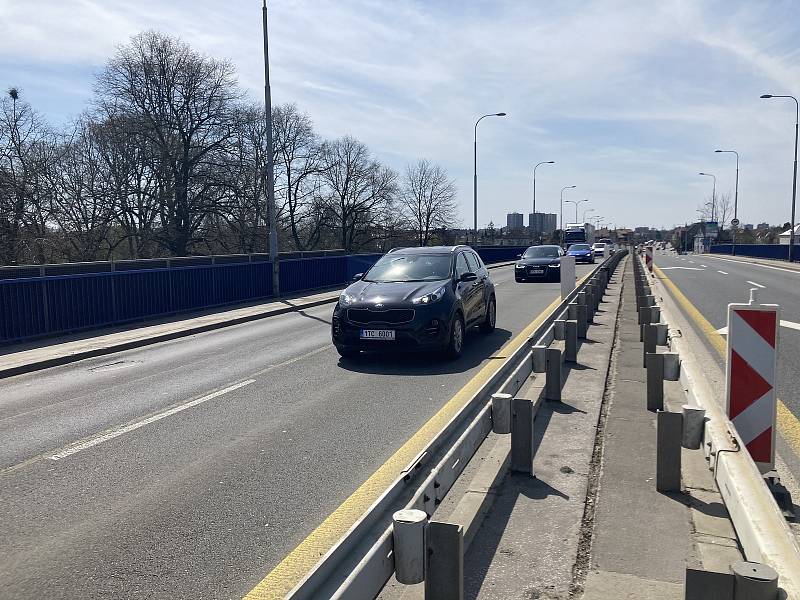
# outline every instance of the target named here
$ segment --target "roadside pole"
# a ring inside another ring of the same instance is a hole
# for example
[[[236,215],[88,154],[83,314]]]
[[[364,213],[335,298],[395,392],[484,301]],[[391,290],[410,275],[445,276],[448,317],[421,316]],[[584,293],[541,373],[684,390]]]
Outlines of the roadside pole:
[[[280,296],[280,285],[278,247],[276,219],[277,219],[274,194],[274,164],[271,109],[271,95],[269,71],[267,9],[266,0],[264,0],[262,9],[265,76],[265,110],[267,145],[267,171],[266,175],[267,211],[269,223],[269,253],[272,270],[272,295],[276,297]]]

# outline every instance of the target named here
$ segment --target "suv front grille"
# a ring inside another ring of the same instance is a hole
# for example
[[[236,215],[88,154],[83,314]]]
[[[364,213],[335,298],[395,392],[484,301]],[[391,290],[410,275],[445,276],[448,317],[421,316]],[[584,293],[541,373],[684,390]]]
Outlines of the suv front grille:
[[[407,323],[413,320],[415,312],[413,309],[389,309],[383,310],[361,309],[348,309],[348,318],[351,322],[363,324],[383,323],[392,324],[398,324]]]

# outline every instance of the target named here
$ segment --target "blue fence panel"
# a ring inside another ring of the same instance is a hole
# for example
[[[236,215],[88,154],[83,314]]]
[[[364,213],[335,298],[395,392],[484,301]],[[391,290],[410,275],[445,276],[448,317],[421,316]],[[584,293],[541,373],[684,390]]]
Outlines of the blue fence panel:
[[[151,268],[41,277],[32,277],[0,280],[0,343],[17,342],[33,338],[99,327],[222,305],[265,299],[272,296],[272,267],[269,261]],[[325,256],[281,260],[281,291],[287,294],[348,284],[355,274],[366,272],[383,254]],[[488,264],[513,260],[525,247],[488,247],[476,249]]]
[[[788,260],[789,245],[771,244],[735,244],[736,255],[771,259]],[[711,253],[718,254],[732,254],[733,248],[732,244],[717,244],[710,247]],[[795,244],[793,253],[796,261],[800,254],[800,245]]]
[[[175,312],[171,301],[170,280],[170,273],[166,268],[142,271],[118,271],[114,273],[114,293],[117,322],[125,322]]]
[[[109,273],[48,277],[45,281],[50,332],[61,332],[103,326],[114,322],[114,302],[112,290],[112,278]]]
[[[44,293],[44,281],[35,279],[22,279],[0,281],[0,341],[14,341],[42,335],[48,332],[47,324],[45,316]]]
[[[334,256],[328,257],[305,259],[297,259],[281,260],[280,265],[281,293],[293,293],[308,290],[318,289],[342,284],[346,278],[346,272],[347,256]]]

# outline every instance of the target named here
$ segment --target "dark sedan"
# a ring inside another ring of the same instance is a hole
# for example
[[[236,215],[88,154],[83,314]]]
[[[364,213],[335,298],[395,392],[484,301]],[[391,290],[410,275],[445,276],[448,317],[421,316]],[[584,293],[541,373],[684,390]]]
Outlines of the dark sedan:
[[[515,266],[515,278],[517,282],[523,282],[531,280],[545,281],[549,280],[556,281],[560,281],[560,262],[563,252],[559,246],[555,245],[530,246],[521,256]]]
[[[484,332],[494,331],[496,318],[496,301],[494,286],[480,257],[468,246],[395,249],[384,256],[368,271],[362,275],[342,293],[334,309],[332,321],[332,340],[340,355],[347,357],[356,356],[362,351],[432,350],[443,351],[455,358],[462,353],[466,330],[477,325]]]
[[[580,244],[574,244],[569,247],[566,254],[575,257],[575,263],[582,262],[594,264],[595,262],[595,254],[591,245],[578,243]]]

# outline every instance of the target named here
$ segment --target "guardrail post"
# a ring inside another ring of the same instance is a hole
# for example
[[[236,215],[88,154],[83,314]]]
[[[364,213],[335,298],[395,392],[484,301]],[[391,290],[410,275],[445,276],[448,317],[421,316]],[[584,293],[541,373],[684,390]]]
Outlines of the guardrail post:
[[[530,399],[516,398],[512,401],[511,446],[511,471],[533,475],[533,452],[534,418],[533,403]]]
[[[494,393],[491,397],[491,403],[492,429],[494,433],[501,434],[508,434],[511,430],[511,407],[512,395],[505,393]]]
[[[701,447],[705,426],[705,409],[698,406],[690,405],[682,405],[683,420],[682,441],[682,447],[689,449],[698,449]]]
[[[393,550],[396,578],[399,583],[410,585],[424,581],[426,548],[425,539],[425,531],[428,518],[424,511],[416,509],[404,509],[394,512],[393,517]]]
[[[664,323],[658,323],[655,325],[657,330],[656,337],[656,342],[658,346],[668,346],[668,335],[669,329],[668,324]]]
[[[730,566],[734,579],[734,600],[775,600],[778,596],[778,573],[772,568],[767,565],[746,561],[740,561]]]
[[[562,364],[561,355],[561,350],[557,348],[548,348],[545,350],[546,358],[546,373],[545,396],[546,400],[561,401],[561,368]]]
[[[664,358],[664,379],[670,381],[678,381],[680,378],[680,359],[678,354],[669,352],[661,354]]]
[[[568,318],[577,322],[577,334],[579,338],[584,339],[587,337],[588,330],[586,306],[580,304],[576,301],[573,301],[568,307]]]
[[[658,411],[657,416],[657,453],[656,476],[656,490],[664,492],[679,492],[681,485],[681,443],[683,423],[682,414],[663,411]]]
[[[532,370],[536,373],[546,373],[546,354],[547,346],[535,345],[532,348]]]
[[[428,525],[426,539],[426,555],[425,600],[463,600],[464,595],[463,558],[463,530],[461,525],[431,520]]]
[[[647,354],[656,352],[657,332],[657,326],[650,324],[643,325],[643,367],[646,368],[647,366],[646,360]]]
[[[639,317],[638,321],[639,325],[649,324],[651,321],[652,310],[651,312],[650,307],[646,306],[639,308]]]
[[[569,362],[576,363],[577,361],[578,347],[578,325],[576,320],[567,320],[565,323],[565,360]]]
[[[663,384],[664,378],[664,363],[663,354],[651,353],[647,353],[645,357],[645,362],[647,371],[646,388],[646,406],[647,410],[663,410],[664,390]]]

